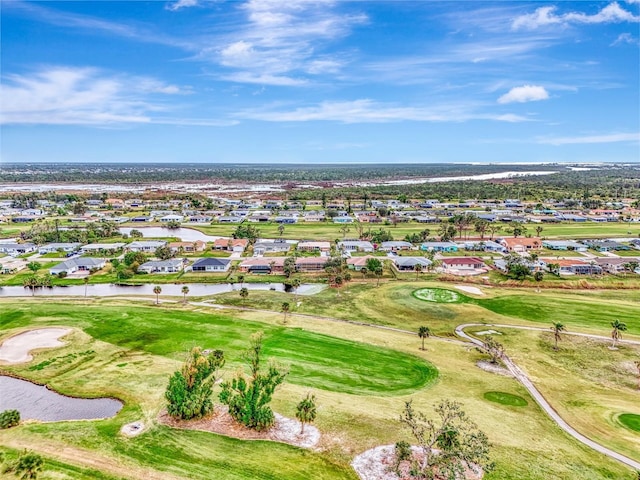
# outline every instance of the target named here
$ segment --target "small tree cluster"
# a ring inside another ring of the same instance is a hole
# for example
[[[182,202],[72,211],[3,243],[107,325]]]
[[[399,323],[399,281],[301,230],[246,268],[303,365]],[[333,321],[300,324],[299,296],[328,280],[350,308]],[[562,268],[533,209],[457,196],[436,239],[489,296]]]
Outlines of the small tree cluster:
[[[301,430],[300,434],[303,435],[304,431],[305,424],[314,422],[317,415],[317,410],[316,399],[314,395],[310,393],[298,403],[296,407],[296,417],[301,423]]]
[[[40,455],[25,450],[15,461],[9,462],[5,462],[3,457],[1,464],[3,462],[2,473],[11,473],[23,480],[36,480],[44,468],[44,460]]]
[[[267,429],[273,425],[275,420],[273,412],[269,405],[276,389],[284,380],[288,372],[273,362],[269,363],[265,372],[261,369],[263,333],[259,332],[251,336],[251,345],[244,357],[250,367],[250,378],[246,377],[243,372],[239,372],[233,379],[222,384],[222,390],[219,396],[221,402],[229,407],[229,413],[235,420],[248,427],[259,431]]]
[[[202,417],[213,411],[212,391],[218,369],[225,364],[224,353],[220,350],[215,350],[206,356],[199,347],[195,347],[190,352],[181,370],[175,372],[170,378],[168,387],[165,393],[165,397],[167,401],[167,411],[172,417],[180,419],[189,419]]]
[[[491,359],[491,363],[496,364],[501,360],[504,355],[504,346],[500,343],[490,336],[486,336],[483,347],[486,352],[490,355]]]
[[[0,429],[6,429],[11,427],[16,426],[20,423],[20,414],[18,410],[6,410],[0,413]]]
[[[407,426],[418,443],[421,450],[421,455],[417,457],[409,454],[412,459],[412,466],[410,473],[412,478],[457,480],[464,477],[465,470],[472,464],[480,465],[486,473],[494,467],[489,458],[489,451],[490,445],[487,437],[463,411],[459,403],[443,399],[435,408],[437,419],[433,420],[426,417],[423,413],[415,411],[411,401],[405,402],[405,408],[400,417],[400,421]],[[408,453],[405,445],[395,451],[404,456]]]

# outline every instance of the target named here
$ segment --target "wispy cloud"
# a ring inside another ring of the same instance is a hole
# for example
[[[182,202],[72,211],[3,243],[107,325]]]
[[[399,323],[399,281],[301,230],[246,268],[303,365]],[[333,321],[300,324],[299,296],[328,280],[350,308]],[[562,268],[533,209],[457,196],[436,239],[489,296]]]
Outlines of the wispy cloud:
[[[498,98],[498,103],[502,104],[515,103],[513,102],[521,103],[545,100],[549,98],[549,94],[543,86],[531,85],[523,85],[525,86],[515,87],[505,94]]]
[[[361,24],[367,20],[366,16],[357,14],[353,15],[338,12],[334,1],[294,0],[251,0],[238,7],[244,17],[243,24],[232,33],[220,39],[222,46],[203,48],[197,58],[214,61],[232,72],[221,77],[224,79],[243,83],[258,83],[280,86],[300,86],[308,83],[305,77],[338,72],[344,62],[338,53],[329,53],[323,51],[326,44],[348,35],[354,25]]]
[[[0,96],[3,106],[0,115],[0,123],[7,124],[112,125],[116,124],[153,123],[157,114],[168,110],[162,99],[168,96],[191,93],[190,89],[164,83],[153,78],[108,74],[94,68],[49,67],[42,69],[31,75],[10,75],[3,78]],[[167,122],[166,117],[161,123]]]
[[[352,101],[323,102],[317,105],[296,108],[292,110],[265,109],[261,110],[246,110],[235,115],[239,118],[276,122],[292,122],[329,121],[345,123],[378,123],[408,121],[433,122],[460,122],[472,120],[489,120],[509,122],[515,122],[528,121],[526,117],[513,114],[496,114],[475,112],[462,105],[452,105],[408,107],[376,102],[370,99],[360,99]]]
[[[607,143],[630,142],[640,142],[640,132],[636,133],[614,133],[598,135],[579,136],[569,137],[560,137],[540,138],[537,143],[559,146],[563,145],[580,144],[594,144]]]
[[[166,9],[172,11],[176,11],[182,9],[182,8],[193,7],[198,5],[198,0],[178,0],[175,2],[167,4]]]
[[[596,13],[591,15],[580,12],[570,12],[558,15],[556,6],[548,6],[540,7],[532,13],[518,16],[512,21],[512,30],[527,29],[534,29],[554,25],[566,26],[572,24],[588,24],[638,22],[640,21],[640,17],[623,8],[616,2],[612,2]]]
[[[610,46],[616,46],[621,44],[640,45],[640,40],[629,33],[621,33],[623,34],[619,34],[615,41],[610,44]]]

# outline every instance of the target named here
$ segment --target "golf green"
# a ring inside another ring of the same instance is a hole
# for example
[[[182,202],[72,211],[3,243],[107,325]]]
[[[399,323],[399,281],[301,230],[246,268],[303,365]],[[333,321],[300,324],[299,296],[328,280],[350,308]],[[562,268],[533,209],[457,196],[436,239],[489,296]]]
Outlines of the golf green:
[[[498,403],[503,405],[520,407],[521,406],[527,406],[528,402],[522,397],[504,392],[490,391],[483,394],[485,399],[495,403]]]

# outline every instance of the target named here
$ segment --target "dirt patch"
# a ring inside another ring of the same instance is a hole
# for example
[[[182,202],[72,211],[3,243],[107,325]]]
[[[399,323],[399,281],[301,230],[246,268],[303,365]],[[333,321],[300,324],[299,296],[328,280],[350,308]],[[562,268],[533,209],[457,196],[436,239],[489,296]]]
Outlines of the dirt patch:
[[[318,429],[311,425],[305,425],[304,434],[301,434],[301,423],[297,420],[285,417],[275,412],[275,423],[273,427],[266,431],[259,432],[245,427],[234,420],[229,414],[226,406],[217,405],[213,413],[205,418],[187,421],[174,419],[164,410],[158,415],[159,422],[175,428],[206,431],[244,440],[268,440],[286,443],[304,448],[315,448],[320,441],[321,435]]]
[[[408,476],[410,465],[408,461],[402,462],[398,469],[400,475],[394,471],[395,461],[395,445],[382,445],[366,451],[355,457],[351,464],[361,480],[403,480],[409,478]],[[479,480],[483,478],[484,473],[480,467],[476,465],[466,469],[464,477],[464,480]],[[419,460],[422,453],[422,449],[412,445],[412,451],[415,458]]]
[[[478,287],[461,285],[456,285],[453,287],[464,292],[477,295],[484,295],[484,291],[483,293]]]
[[[34,330],[27,331],[14,336],[4,341],[0,347],[0,361],[12,364],[28,362],[34,358],[28,353],[32,350],[42,348],[52,348],[66,345],[57,339],[72,331],[68,328],[44,328]]]
[[[492,363],[487,361],[479,361],[475,364],[483,370],[493,373],[505,376],[513,377],[513,374],[506,368],[497,364]]]

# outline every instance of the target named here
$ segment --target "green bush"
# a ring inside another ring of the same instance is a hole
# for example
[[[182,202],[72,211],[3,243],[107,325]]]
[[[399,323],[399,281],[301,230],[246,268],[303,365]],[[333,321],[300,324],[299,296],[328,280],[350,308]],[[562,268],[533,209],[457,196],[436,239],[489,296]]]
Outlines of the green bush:
[[[18,410],[6,410],[0,413],[0,429],[6,429],[11,427],[16,426],[20,423],[20,414]]]

